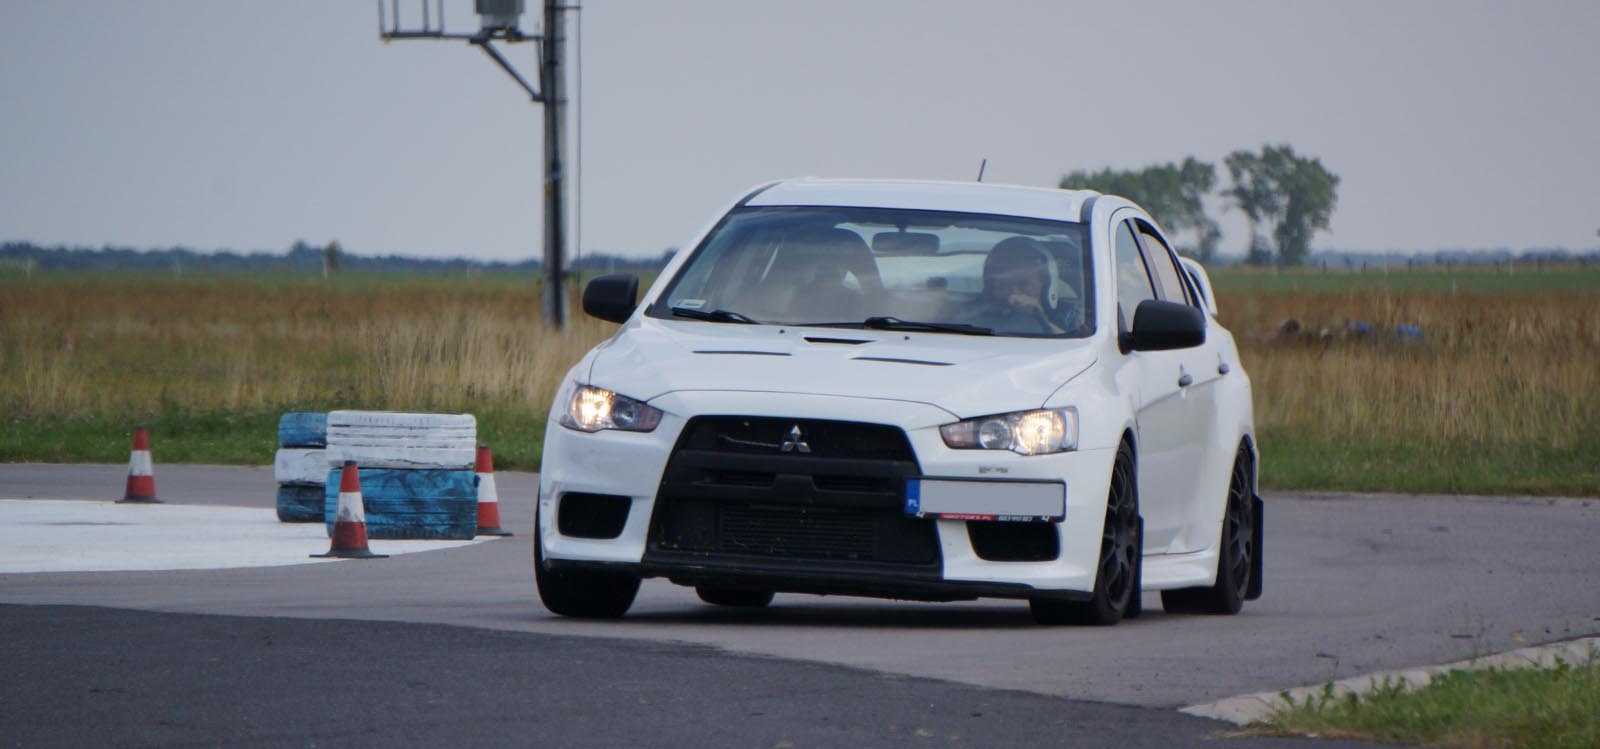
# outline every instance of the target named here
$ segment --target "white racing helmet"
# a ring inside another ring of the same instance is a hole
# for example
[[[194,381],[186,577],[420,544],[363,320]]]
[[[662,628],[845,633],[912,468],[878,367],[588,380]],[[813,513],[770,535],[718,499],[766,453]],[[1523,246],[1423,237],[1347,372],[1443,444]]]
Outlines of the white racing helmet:
[[[995,244],[985,260],[983,270],[984,289],[993,288],[996,277],[1026,268],[1036,269],[1042,275],[1043,301],[1051,311],[1059,307],[1059,271],[1055,259],[1039,241],[1021,235],[1010,237]]]

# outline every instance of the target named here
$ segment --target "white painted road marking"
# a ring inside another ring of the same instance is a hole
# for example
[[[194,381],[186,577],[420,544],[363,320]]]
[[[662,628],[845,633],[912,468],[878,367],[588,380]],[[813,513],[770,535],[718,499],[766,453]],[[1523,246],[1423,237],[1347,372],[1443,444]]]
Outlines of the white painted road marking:
[[[323,523],[291,524],[279,523],[272,509],[186,505],[132,505],[101,501],[43,500],[0,500],[0,573],[191,570],[281,566],[338,561],[309,559],[308,554],[327,552],[329,540]],[[486,537],[472,541],[392,540],[374,542],[376,552],[393,555],[459,547],[490,539]]]

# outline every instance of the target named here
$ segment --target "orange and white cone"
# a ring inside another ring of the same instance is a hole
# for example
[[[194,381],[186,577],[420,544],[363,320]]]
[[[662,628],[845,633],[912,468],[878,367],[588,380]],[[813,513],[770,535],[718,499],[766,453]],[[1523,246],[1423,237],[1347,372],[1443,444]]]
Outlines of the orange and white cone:
[[[374,554],[369,550],[364,511],[364,506],[357,467],[355,461],[345,461],[342,469],[339,494],[330,550],[325,554],[311,556],[315,558],[387,558],[387,555]]]
[[[134,434],[124,498],[120,499],[117,503],[161,503],[156,494],[152,461],[147,430],[144,426],[136,426]]]
[[[513,536],[511,532],[502,529],[498,506],[498,494],[493,469],[492,453],[489,447],[480,445],[477,449],[475,467],[478,483],[477,525],[476,536]]]

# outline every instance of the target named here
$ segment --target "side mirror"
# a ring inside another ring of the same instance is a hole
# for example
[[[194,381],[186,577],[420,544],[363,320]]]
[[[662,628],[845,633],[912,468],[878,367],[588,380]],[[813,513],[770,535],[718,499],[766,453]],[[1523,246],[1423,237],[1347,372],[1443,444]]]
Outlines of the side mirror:
[[[639,278],[631,274],[616,274],[596,277],[586,285],[582,298],[582,308],[585,313],[596,318],[620,324],[629,319],[637,305]]]
[[[1205,315],[1199,309],[1183,304],[1157,300],[1146,300],[1139,304],[1135,312],[1132,331],[1124,342],[1124,349],[1131,351],[1156,351],[1189,348],[1201,345],[1205,342]]]

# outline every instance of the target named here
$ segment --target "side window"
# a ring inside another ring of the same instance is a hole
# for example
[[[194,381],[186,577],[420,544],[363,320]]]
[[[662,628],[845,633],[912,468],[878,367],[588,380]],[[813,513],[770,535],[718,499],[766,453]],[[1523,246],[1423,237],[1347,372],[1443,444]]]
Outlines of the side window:
[[[1166,244],[1152,229],[1141,222],[1140,233],[1152,265],[1152,269],[1159,284],[1160,298],[1165,301],[1193,305],[1189,299],[1172,255]]]
[[[1198,298],[1199,306],[1209,306],[1209,301],[1204,284],[1202,284],[1200,280],[1193,272],[1189,272],[1189,276],[1191,281],[1193,290]],[[1187,267],[1184,271],[1188,272]]]
[[[1121,329],[1126,330],[1131,328],[1136,308],[1141,301],[1156,298],[1151,282],[1150,275],[1128,222],[1118,223],[1114,239],[1115,259],[1115,272],[1117,287],[1117,299]]]

